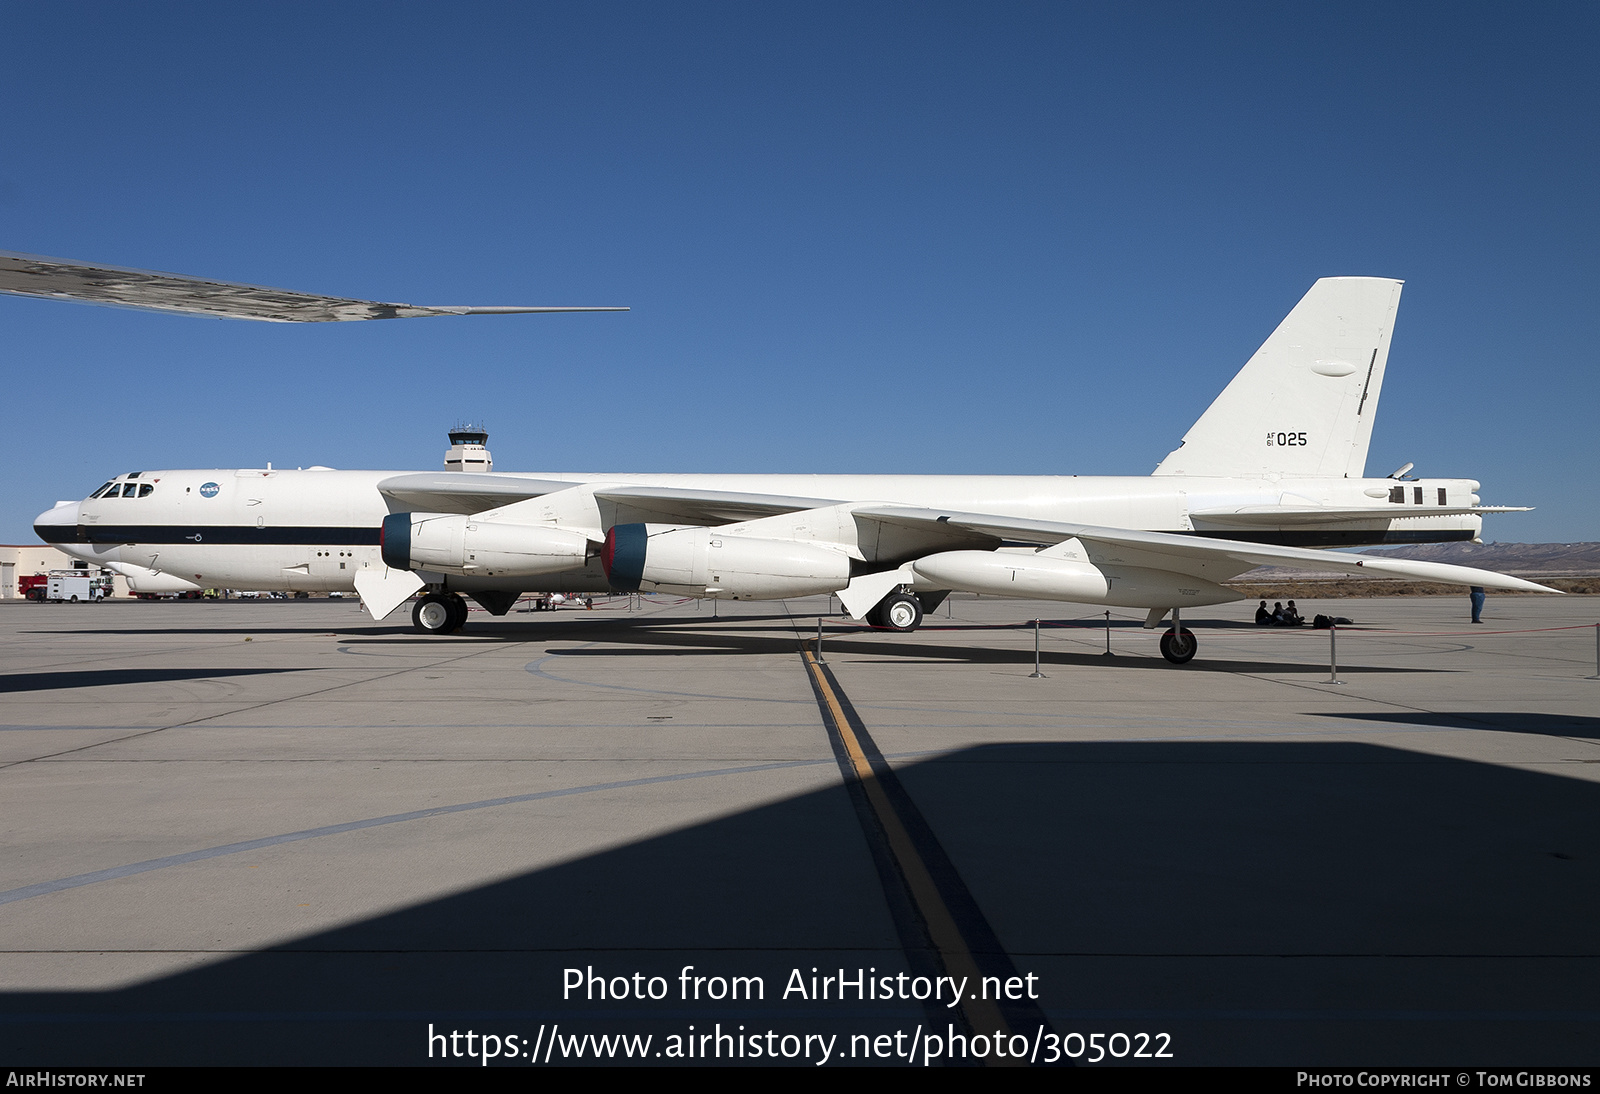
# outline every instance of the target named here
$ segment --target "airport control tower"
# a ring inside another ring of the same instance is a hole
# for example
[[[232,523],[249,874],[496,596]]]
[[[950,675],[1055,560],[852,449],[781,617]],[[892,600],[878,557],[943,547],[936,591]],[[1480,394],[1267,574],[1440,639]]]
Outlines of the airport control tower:
[[[492,456],[486,447],[487,431],[482,425],[459,424],[448,433],[451,445],[445,456],[445,469],[449,471],[486,472],[492,470]]]

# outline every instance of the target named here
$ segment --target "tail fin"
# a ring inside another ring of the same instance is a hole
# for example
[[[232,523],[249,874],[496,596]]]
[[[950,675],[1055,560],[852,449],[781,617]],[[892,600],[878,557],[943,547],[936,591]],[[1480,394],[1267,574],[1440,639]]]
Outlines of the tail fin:
[[[1319,279],[1153,473],[1157,475],[1252,477],[1273,474],[1310,477],[1362,477],[1383,378],[1402,281],[1381,278],[1341,277]]]

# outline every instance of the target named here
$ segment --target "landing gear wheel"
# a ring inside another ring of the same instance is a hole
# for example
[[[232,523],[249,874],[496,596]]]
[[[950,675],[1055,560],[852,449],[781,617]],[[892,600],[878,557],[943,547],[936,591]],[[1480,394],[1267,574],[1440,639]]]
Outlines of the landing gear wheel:
[[[875,625],[892,631],[903,632],[915,631],[923,620],[923,610],[919,601],[913,596],[900,593],[891,595],[881,602],[875,610],[877,617]]]
[[[1160,641],[1160,649],[1164,658],[1174,664],[1185,664],[1194,657],[1198,647],[1197,641],[1190,630],[1179,628],[1173,628],[1165,632]]]
[[[447,633],[453,633],[460,630],[467,623],[469,607],[464,598],[455,593],[445,594],[450,604],[452,614],[451,621],[447,629]]]
[[[460,598],[438,593],[430,593],[417,600],[412,611],[413,623],[417,630],[427,634],[445,634],[459,627],[457,608]],[[465,615],[464,604],[461,604],[461,615]]]

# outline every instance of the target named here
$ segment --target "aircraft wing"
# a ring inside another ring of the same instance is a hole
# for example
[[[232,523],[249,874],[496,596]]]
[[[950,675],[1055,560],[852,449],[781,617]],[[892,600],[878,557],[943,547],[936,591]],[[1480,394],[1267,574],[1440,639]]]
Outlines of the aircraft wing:
[[[829,500],[738,492],[665,487],[625,486],[604,486],[595,490],[597,500],[609,502],[633,511],[630,518],[645,519],[667,523],[711,525],[731,523],[826,507],[839,503]]]
[[[1218,571],[1233,570],[1232,576],[1255,566],[1266,565],[1305,570],[1345,572],[1356,575],[1406,577],[1468,586],[1556,593],[1561,592],[1523,579],[1462,565],[1345,555],[1315,550],[1184,535],[894,506],[868,506],[855,510],[859,515],[877,518],[942,524],[1004,539],[1054,544],[1077,538],[1095,561],[1154,568],[1225,580]]]
[[[638,520],[699,525],[717,525],[820,508],[838,503],[827,500],[740,492],[622,485],[601,485],[594,490],[595,500],[627,510],[625,523]],[[446,471],[401,475],[380,481],[378,488],[381,494],[402,506],[423,511],[471,515],[581,486],[578,482]]]
[[[377,488],[382,495],[403,507],[429,512],[471,515],[571,488],[574,483],[509,476],[445,471],[434,473],[419,473],[396,476],[380,481]]]
[[[423,306],[334,297],[146,270],[0,251],[0,292],[12,294],[217,317],[275,322],[322,322],[455,315],[603,311],[628,311],[626,307],[514,306]]]

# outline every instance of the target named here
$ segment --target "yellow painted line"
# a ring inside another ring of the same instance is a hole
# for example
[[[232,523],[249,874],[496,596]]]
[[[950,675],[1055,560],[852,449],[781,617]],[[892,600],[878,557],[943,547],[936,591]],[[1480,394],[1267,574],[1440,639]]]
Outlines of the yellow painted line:
[[[855,772],[884,831],[893,854],[948,974],[965,979],[969,990],[982,994],[982,975],[954,919],[945,904],[930,873],[873,770],[813,652],[807,649],[803,655],[843,742]],[[994,1000],[979,998],[964,998],[960,1008],[974,1032],[987,1035],[999,1032],[1009,1036],[1012,1031]]]

